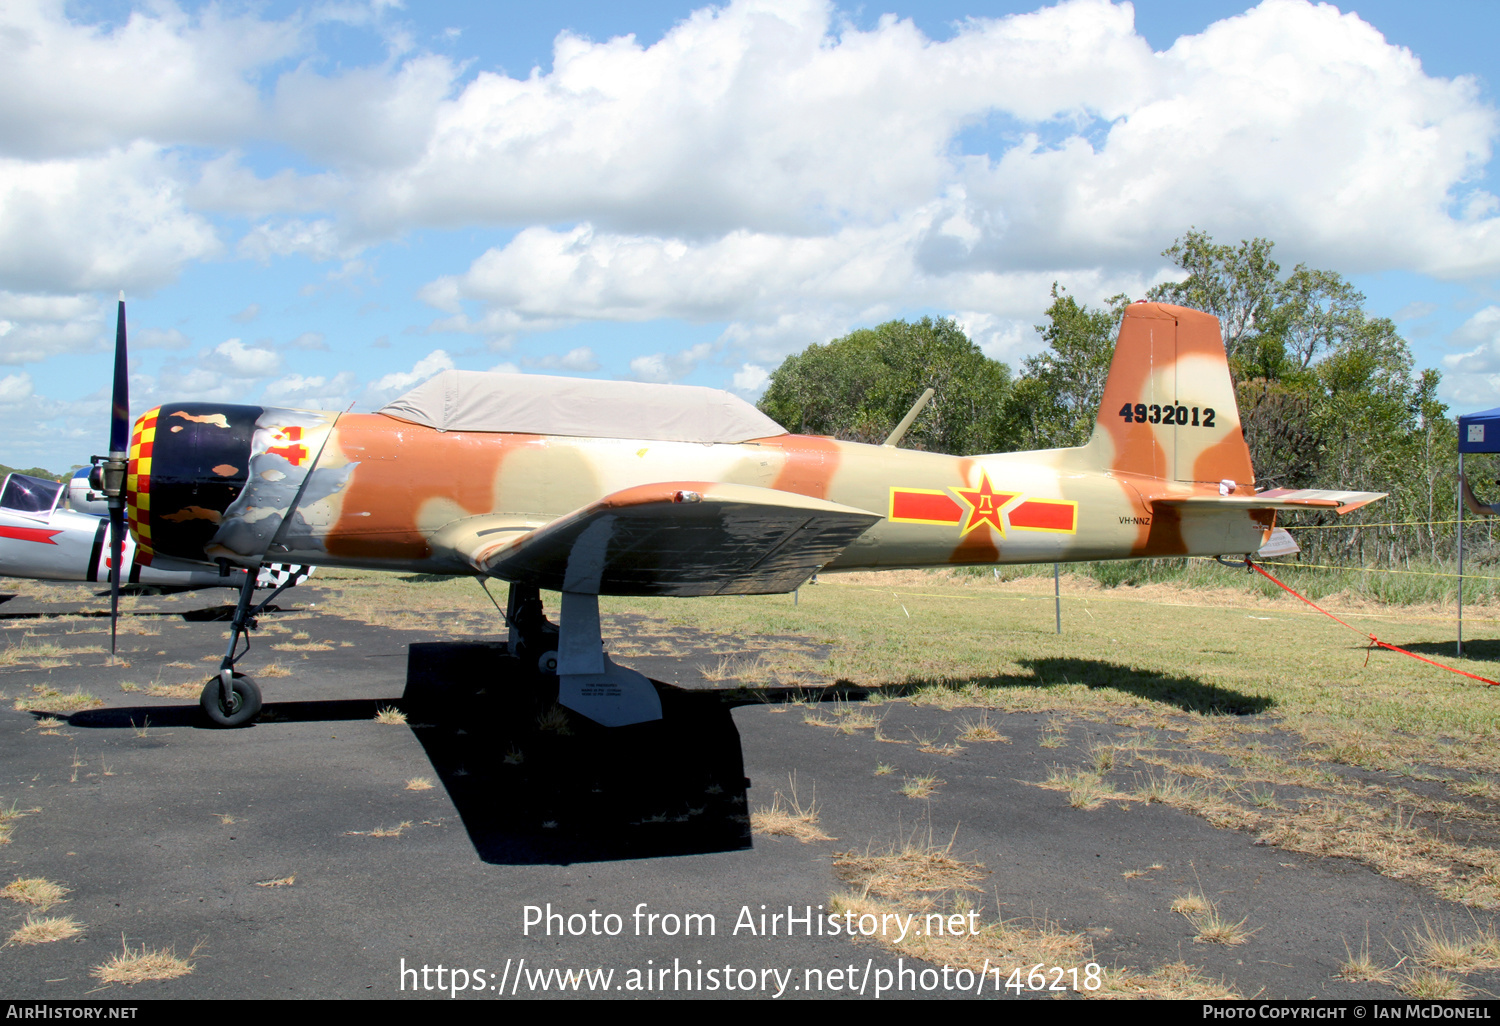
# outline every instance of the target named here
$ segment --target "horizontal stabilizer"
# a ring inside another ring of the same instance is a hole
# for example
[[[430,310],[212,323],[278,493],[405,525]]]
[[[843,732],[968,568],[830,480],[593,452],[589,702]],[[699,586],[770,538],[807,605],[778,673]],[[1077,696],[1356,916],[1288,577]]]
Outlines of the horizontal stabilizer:
[[[1342,515],[1385,497],[1389,493],[1379,493],[1339,490],[1302,489],[1297,490],[1273,489],[1259,493],[1255,499],[1274,499],[1294,503],[1288,509],[1305,508],[1312,506],[1334,506],[1336,513]]]
[[[433,539],[436,556],[446,547],[450,560],[487,575],[552,590],[589,594],[692,596],[727,594],[772,594],[793,591],[881,518],[879,514],[789,492],[753,486],[706,482],[665,482],[622,490],[532,531],[508,520],[485,527],[486,517],[463,521]]]
[[[1385,497],[1388,493],[1309,489],[1294,490],[1276,489],[1252,495],[1199,495],[1179,497],[1161,497],[1150,500],[1152,507],[1206,508],[1255,510],[1259,509],[1297,511],[1327,509],[1342,515],[1369,503]]]

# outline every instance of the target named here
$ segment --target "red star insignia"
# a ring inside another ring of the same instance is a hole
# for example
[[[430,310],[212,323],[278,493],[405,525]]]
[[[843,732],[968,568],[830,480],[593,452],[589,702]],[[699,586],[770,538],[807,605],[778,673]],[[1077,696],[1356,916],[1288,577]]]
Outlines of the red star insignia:
[[[951,489],[970,506],[970,512],[961,532],[961,536],[987,522],[1004,537],[1004,528],[1000,516],[1001,508],[1021,493],[994,492],[986,472],[981,471],[981,486],[977,489]]]

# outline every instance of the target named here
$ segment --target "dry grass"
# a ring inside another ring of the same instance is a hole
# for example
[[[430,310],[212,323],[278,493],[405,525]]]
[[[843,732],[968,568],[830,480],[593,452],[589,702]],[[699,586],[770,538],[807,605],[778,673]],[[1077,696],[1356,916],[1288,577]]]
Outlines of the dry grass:
[[[1045,789],[1065,791],[1069,794],[1069,804],[1076,809],[1091,810],[1100,807],[1106,798],[1120,797],[1114,786],[1103,779],[1098,772],[1071,768],[1053,767],[1049,772],[1048,779],[1037,785]]]
[[[1174,900],[1171,907],[1172,911],[1182,915],[1194,926],[1196,933],[1195,942],[1234,945],[1242,944],[1249,940],[1258,930],[1244,928],[1249,916],[1237,922],[1231,922],[1220,913],[1216,903],[1195,892],[1189,893]]]
[[[292,676],[292,671],[278,662],[274,662],[258,669],[255,675],[263,679],[282,678]]]
[[[1492,928],[1479,929],[1473,936],[1466,936],[1456,928],[1439,926],[1424,920],[1422,928],[1411,936],[1411,945],[1418,963],[1428,968],[1441,971],[1467,973],[1483,970],[1500,969],[1500,939]]]
[[[1208,912],[1213,905],[1203,896],[1195,892],[1190,892],[1174,899],[1170,907],[1171,911],[1185,916],[1190,919]]]
[[[1236,922],[1232,922],[1218,912],[1216,907],[1194,921],[1197,932],[1194,942],[1234,945],[1246,943],[1259,929],[1246,929],[1247,916]]]
[[[423,791],[433,789],[434,785],[431,779],[424,776],[416,776],[408,779],[405,783],[404,788],[411,791]]]
[[[179,699],[195,699],[199,697],[205,685],[198,682],[167,685],[156,683],[145,686],[145,693],[149,696]]]
[[[980,742],[1000,742],[1009,744],[1011,740],[988,722],[988,713],[984,712],[978,719],[966,719],[959,722],[960,732],[957,737],[959,741],[975,743]]]
[[[375,717],[375,722],[385,725],[405,725],[408,721],[407,715],[403,711],[391,706],[386,706],[379,709]]]
[[[9,935],[8,943],[22,946],[49,943],[71,938],[82,933],[82,926],[70,917],[39,917],[28,915],[23,924]]]
[[[838,705],[834,710],[837,721],[835,725],[841,733],[852,735],[864,729],[880,730],[884,718],[883,714],[877,714],[871,707],[852,705]]]
[[[40,808],[34,808],[23,810],[19,808],[18,803],[12,802],[8,808],[0,807],[0,829],[7,829],[13,827],[15,821],[25,816],[39,812]]]
[[[936,792],[937,788],[946,782],[931,774],[914,777],[907,777],[899,791],[908,797],[916,799],[927,798]]]
[[[282,878],[256,882],[254,886],[265,888],[274,888],[289,887],[295,884],[295,873]]]
[[[1027,927],[1016,921],[997,921],[980,924],[977,931],[928,932],[929,914],[933,925],[956,915],[967,924],[972,908],[960,900],[936,912],[931,902],[918,909],[862,891],[834,894],[829,901],[829,910],[838,915],[850,914],[853,922],[868,924],[864,937],[899,955],[977,972],[998,970],[1002,981],[1016,968],[1024,972],[1035,964],[1084,966],[1092,954],[1085,937],[1063,931],[1054,924],[1044,920]],[[903,937],[900,926],[903,920],[912,924]],[[905,920],[915,914],[916,920]]]
[[[77,687],[67,693],[42,685],[32,685],[33,696],[17,698],[13,707],[18,711],[42,711],[68,714],[87,709],[97,708],[104,704],[99,698]]]
[[[769,836],[794,838],[804,844],[835,839],[823,832],[817,825],[819,819],[815,791],[813,798],[804,806],[799,798],[795,774],[789,780],[788,793],[775,790],[771,806],[752,811],[750,819],[753,833]]]
[[[69,889],[42,878],[18,878],[0,890],[0,896],[22,903],[34,906],[39,911],[44,911],[65,900],[64,896]]]
[[[1099,744],[1097,743],[1090,746],[1088,751],[1095,773],[1101,776],[1114,768],[1116,759],[1116,748],[1112,745]]]
[[[1371,982],[1389,986],[1395,985],[1392,970],[1376,963],[1370,952],[1370,944],[1367,932],[1362,947],[1358,953],[1351,951],[1345,941],[1346,959],[1340,963],[1339,970],[1335,978],[1353,982]]]
[[[66,657],[77,651],[55,643],[43,641],[23,642],[0,649],[0,666],[30,666],[38,668],[60,667],[70,665]]]
[[[700,668],[700,673],[704,680],[711,682],[720,682],[728,680],[752,680],[765,676],[760,658],[750,659],[741,656],[725,655],[720,657],[716,664],[710,668]]]
[[[893,901],[907,907],[930,908],[934,894],[953,894],[978,890],[978,883],[989,874],[984,864],[959,858],[953,850],[956,837],[941,847],[913,836],[883,852],[835,852],[833,864],[835,874],[860,894]]]
[[[353,831],[345,832],[344,836],[365,836],[381,838],[399,837],[414,826],[411,821],[403,821],[394,827],[378,827],[369,831]]]
[[[560,736],[570,736],[573,732],[571,726],[571,721],[567,710],[559,704],[555,704],[537,718],[537,727],[540,731],[554,733]]]
[[[1472,991],[1460,981],[1435,970],[1423,968],[1415,970],[1401,979],[1398,984],[1399,991],[1410,997],[1426,1000],[1459,1000],[1472,996]]]
[[[138,950],[134,950],[122,940],[122,952],[113,956],[103,964],[95,967],[91,971],[92,976],[104,983],[117,983],[132,985],[143,982],[174,979],[192,973],[195,964],[190,960],[177,957],[173,949],[149,949],[143,944]],[[189,955],[189,959],[198,952],[196,946]]]
[[[1165,965],[1149,973],[1143,974],[1128,970],[1111,970],[1106,973],[1106,985],[1098,997],[1171,1000],[1237,1000],[1241,996],[1222,981],[1215,982],[1204,977],[1198,969],[1182,962]]]

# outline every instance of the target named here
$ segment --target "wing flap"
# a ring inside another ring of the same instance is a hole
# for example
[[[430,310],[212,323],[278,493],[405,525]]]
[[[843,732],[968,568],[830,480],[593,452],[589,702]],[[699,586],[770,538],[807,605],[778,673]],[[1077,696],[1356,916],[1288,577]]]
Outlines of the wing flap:
[[[592,594],[685,596],[785,593],[795,589],[883,517],[871,512],[789,492],[753,486],[706,482],[665,482],[619,491],[535,530],[511,519],[482,517],[464,521],[434,538],[434,548],[479,573],[553,590]]]

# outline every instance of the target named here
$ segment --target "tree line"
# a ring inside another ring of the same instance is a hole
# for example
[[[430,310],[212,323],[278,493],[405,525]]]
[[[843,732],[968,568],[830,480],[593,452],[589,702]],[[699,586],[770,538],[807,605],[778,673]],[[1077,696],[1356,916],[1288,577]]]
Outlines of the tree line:
[[[1259,489],[1320,487],[1389,492],[1389,498],[1347,516],[1284,513],[1279,522],[1296,530],[1305,561],[1381,567],[1449,561],[1454,556],[1457,427],[1436,395],[1441,376],[1436,369],[1416,369],[1410,347],[1391,320],[1366,313],[1363,295],[1337,272],[1298,265],[1286,274],[1273,258],[1274,243],[1261,237],[1229,246],[1193,229],[1163,252],[1186,276],[1151,288],[1144,298],[1203,310],[1218,317]],[[1054,284],[1045,322],[1035,327],[1046,347],[1023,361],[1018,373],[985,355],[951,318],[894,321],[852,333],[788,357],[772,376],[759,408],[791,430],[864,442],[881,442],[927,386],[936,393],[902,445],[934,452],[970,454],[1081,445],[1093,429],[1127,296],[1113,296],[1097,309],[1081,303],[1062,286]],[[1495,458],[1469,455],[1466,466],[1483,502],[1500,499]],[[1493,562],[1489,529],[1466,531],[1466,555]]]

